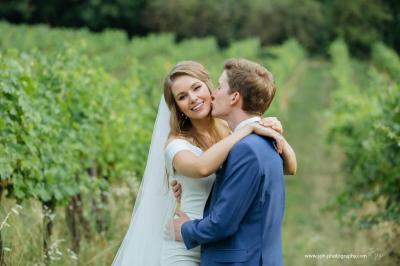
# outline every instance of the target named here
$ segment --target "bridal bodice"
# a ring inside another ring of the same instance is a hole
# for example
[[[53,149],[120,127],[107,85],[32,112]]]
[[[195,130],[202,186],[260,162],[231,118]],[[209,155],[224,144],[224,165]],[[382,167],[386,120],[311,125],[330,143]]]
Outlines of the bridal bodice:
[[[165,149],[165,163],[169,181],[176,179],[181,184],[182,188],[181,207],[181,211],[186,212],[191,219],[199,219],[203,217],[203,211],[208,197],[215,179],[215,173],[205,178],[191,177],[185,176],[174,169],[172,164],[174,156],[180,151],[184,150],[188,150],[199,156],[204,152],[198,147],[183,139],[175,139],[168,144]]]

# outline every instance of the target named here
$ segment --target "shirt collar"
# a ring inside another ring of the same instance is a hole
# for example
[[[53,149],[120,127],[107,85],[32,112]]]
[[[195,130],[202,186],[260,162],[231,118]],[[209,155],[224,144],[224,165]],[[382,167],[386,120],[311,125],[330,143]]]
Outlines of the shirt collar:
[[[261,118],[257,116],[258,117],[253,117],[242,121],[235,127],[234,131],[236,131],[240,129],[241,128],[242,128],[251,123],[258,122],[262,119]]]

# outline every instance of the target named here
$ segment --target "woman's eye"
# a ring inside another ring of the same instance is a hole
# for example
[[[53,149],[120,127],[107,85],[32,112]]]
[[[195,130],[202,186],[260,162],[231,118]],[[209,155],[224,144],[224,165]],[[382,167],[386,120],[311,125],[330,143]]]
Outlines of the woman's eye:
[[[201,86],[198,86],[194,88],[194,91],[198,91],[196,90],[200,89]]]
[[[187,96],[185,95],[181,95],[183,96],[179,96],[178,99],[178,100],[182,100]]]

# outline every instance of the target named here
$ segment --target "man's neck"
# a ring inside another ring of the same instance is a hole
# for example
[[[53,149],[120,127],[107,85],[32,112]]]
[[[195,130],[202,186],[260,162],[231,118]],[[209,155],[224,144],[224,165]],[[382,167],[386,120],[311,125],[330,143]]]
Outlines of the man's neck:
[[[232,111],[229,116],[225,119],[227,122],[231,130],[234,131],[237,126],[238,125],[243,121],[257,116],[258,115],[249,114],[245,112],[241,109],[237,110],[232,110]]]

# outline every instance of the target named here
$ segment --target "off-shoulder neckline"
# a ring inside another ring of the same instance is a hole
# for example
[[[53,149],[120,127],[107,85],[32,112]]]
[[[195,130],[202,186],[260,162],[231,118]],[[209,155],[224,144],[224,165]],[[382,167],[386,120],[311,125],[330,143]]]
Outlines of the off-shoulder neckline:
[[[202,152],[204,151],[199,147],[193,144],[187,140],[182,138],[175,138],[172,140],[166,145],[165,150],[168,149],[169,146],[173,143],[177,141],[185,142],[186,143]]]

